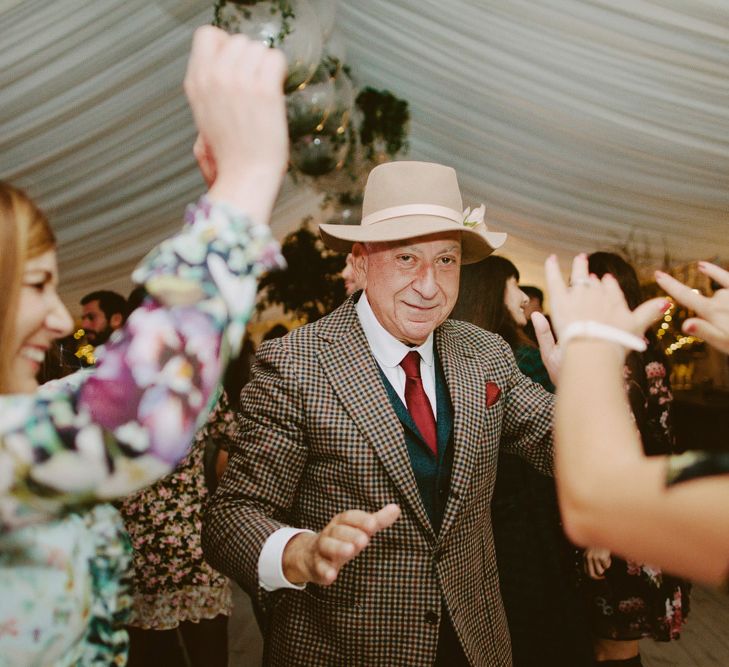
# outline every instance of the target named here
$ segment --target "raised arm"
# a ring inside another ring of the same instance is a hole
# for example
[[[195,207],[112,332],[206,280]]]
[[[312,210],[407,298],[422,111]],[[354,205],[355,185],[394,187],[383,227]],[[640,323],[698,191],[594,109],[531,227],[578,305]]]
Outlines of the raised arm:
[[[555,420],[556,472],[560,502],[567,532],[579,545],[599,544],[631,559],[660,565],[676,574],[712,582],[722,581],[729,565],[729,478],[718,476],[667,487],[667,457],[644,457],[637,429],[632,420],[623,382],[625,343],[640,343],[642,332],[665,311],[666,301],[657,298],[629,311],[617,282],[608,274],[601,280],[587,274],[587,259],[581,255],[574,260],[571,289],[565,286],[554,258],[547,260],[546,269],[554,322],[564,348]],[[578,335],[563,337],[569,328]],[[598,323],[602,327],[584,326],[586,322]]]
[[[81,376],[76,383],[36,396],[0,396],[0,528],[4,529],[61,514],[70,507],[124,495],[165,474],[186,452],[196,429],[215,397],[220,376],[231,352],[237,351],[254,301],[257,275],[283,262],[266,224],[286,166],[287,140],[282,85],[285,67],[283,56],[238,36],[232,37],[210,26],[196,31],[185,86],[195,120],[215,160],[218,174],[207,196],[187,210],[183,230],[157,247],[135,271],[133,279],[147,288],[150,296],[109,344],[94,373]]]

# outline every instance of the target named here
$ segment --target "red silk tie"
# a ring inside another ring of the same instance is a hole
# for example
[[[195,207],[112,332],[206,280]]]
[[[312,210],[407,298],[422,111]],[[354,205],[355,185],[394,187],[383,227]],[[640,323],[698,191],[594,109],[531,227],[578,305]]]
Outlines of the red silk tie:
[[[431,405],[423,387],[420,371],[420,354],[416,351],[411,351],[401,360],[400,365],[406,374],[405,397],[408,410],[421,435],[433,454],[437,456],[437,439],[436,424]]]

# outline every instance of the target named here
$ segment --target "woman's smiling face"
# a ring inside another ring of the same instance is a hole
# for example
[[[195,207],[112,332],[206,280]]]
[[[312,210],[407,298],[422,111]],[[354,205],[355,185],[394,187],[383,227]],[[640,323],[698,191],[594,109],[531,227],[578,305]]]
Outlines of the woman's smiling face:
[[[13,341],[14,354],[8,381],[8,390],[12,393],[32,393],[38,386],[36,378],[48,350],[55,339],[66,336],[72,331],[73,321],[57,292],[58,276],[57,260],[55,250],[51,249],[39,255],[27,260],[24,267],[16,317]]]

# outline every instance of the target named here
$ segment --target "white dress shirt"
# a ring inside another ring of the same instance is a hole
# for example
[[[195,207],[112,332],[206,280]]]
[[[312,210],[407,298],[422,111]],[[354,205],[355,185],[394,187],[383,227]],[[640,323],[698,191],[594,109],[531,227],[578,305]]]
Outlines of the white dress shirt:
[[[408,352],[418,351],[421,357],[421,375],[423,387],[433,410],[433,415],[437,416],[433,338],[432,332],[423,344],[417,347],[409,347],[390,334],[377,319],[369,303],[364,291],[356,305],[356,311],[372,354],[399,397],[405,406],[405,373],[399,364]],[[283,576],[282,563],[283,552],[290,539],[302,532],[314,533],[305,529],[286,527],[278,530],[271,534],[264,544],[259,557],[258,565],[259,583],[264,590],[271,591],[283,588],[301,589],[305,586],[292,584]]]

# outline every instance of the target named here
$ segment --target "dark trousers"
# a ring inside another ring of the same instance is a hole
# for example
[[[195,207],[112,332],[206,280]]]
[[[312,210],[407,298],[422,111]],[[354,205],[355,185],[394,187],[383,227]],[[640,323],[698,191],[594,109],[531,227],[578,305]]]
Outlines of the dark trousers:
[[[130,638],[130,651],[128,667],[227,667],[228,658],[227,643],[227,616],[220,615],[213,619],[203,619],[199,623],[189,622],[182,622],[178,628],[169,630],[144,630],[128,626]]]
[[[434,667],[470,667],[470,664],[464,652],[458,637],[444,605],[440,622],[437,654]]]

